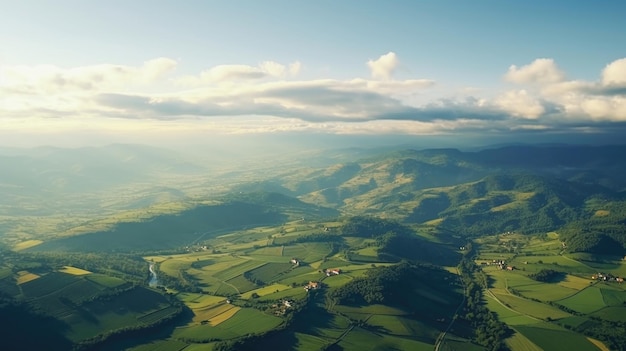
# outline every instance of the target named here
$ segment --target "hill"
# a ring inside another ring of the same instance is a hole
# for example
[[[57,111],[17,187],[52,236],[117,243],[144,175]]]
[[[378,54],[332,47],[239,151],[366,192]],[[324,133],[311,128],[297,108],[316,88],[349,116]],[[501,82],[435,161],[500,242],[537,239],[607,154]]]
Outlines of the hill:
[[[101,257],[90,255],[33,255],[2,252],[1,256],[7,260],[0,264],[0,320],[3,326],[3,345],[10,349],[34,349],[87,350],[96,349],[112,338],[137,335],[169,323],[183,312],[182,304],[165,296],[162,292],[141,286],[147,271],[146,261],[121,256],[111,257]],[[82,268],[94,268],[93,272]],[[67,266],[74,262],[77,266]]]
[[[213,205],[202,205],[174,214],[160,215],[144,221],[120,223],[110,230],[91,233],[48,241],[28,250],[37,252],[44,251],[141,252],[178,249],[229,231],[253,226],[270,225],[277,225],[286,221],[290,218],[306,216],[310,218],[329,217],[338,215],[337,211],[304,203],[299,200],[275,193],[255,193],[251,194],[239,194],[227,196],[221,203]]]
[[[621,156],[626,150],[626,146],[527,146],[519,145],[472,152],[465,152],[453,149],[411,150],[395,151],[308,173],[299,172],[271,180],[272,184],[281,184],[282,191],[298,195],[302,200],[334,207],[345,213],[388,217],[402,222],[432,227],[437,231],[472,237],[512,231],[532,233],[563,229],[567,234],[564,239],[571,242],[571,250],[598,251],[596,242],[602,241],[605,248],[608,242],[618,242],[616,251],[621,252],[626,240],[617,234],[623,227],[626,189],[626,161]],[[597,232],[604,233],[598,238]]]

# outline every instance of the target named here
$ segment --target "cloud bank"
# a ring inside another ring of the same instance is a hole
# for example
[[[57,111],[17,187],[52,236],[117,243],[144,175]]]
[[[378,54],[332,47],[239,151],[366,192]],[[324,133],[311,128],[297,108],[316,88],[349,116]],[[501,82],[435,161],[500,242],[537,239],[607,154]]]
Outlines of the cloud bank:
[[[121,130],[131,125],[149,128],[166,128],[172,126],[216,133],[264,133],[284,131],[307,131],[336,134],[378,134],[445,135],[466,133],[509,133],[522,131],[536,133],[572,131],[600,132],[626,125],[626,58],[618,59],[599,69],[600,79],[596,81],[572,80],[551,58],[539,58],[527,64],[514,64],[500,71],[506,84],[501,90],[480,96],[481,90],[467,90],[461,97],[454,91],[446,92],[442,83],[425,77],[394,79],[394,73],[401,63],[394,51],[365,62],[371,78],[335,79],[299,79],[304,66],[301,62],[282,63],[266,61],[253,65],[231,64],[213,66],[191,75],[176,74],[181,64],[172,58],[155,58],[136,66],[105,64],[66,68],[48,65],[28,66],[0,66],[0,129],[17,130],[56,128],[104,127]]]

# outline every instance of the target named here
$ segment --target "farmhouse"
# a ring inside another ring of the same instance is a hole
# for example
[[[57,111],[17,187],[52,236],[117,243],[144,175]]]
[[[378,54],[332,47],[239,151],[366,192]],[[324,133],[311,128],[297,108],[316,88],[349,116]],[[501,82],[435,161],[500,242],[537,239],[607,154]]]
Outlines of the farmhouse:
[[[337,268],[333,268],[335,269],[326,269],[325,272],[326,276],[337,275],[341,274],[341,269]]]
[[[296,258],[291,258],[290,263],[296,266],[299,266],[300,265],[300,261]]]
[[[319,287],[319,283],[317,282],[311,281],[303,288],[307,291],[308,291],[312,289],[318,289]]]
[[[620,283],[623,282],[623,278],[619,277],[616,277],[609,273],[605,273],[599,272],[596,274],[594,274],[590,277],[594,280],[609,281],[615,281]]]

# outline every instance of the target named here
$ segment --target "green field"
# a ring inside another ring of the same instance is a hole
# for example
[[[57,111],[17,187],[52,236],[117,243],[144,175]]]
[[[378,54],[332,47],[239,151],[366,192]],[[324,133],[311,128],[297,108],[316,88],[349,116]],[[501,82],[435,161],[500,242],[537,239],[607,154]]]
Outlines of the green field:
[[[195,293],[180,293],[175,296],[186,304],[191,308],[196,309],[203,308],[209,306],[225,301],[224,297]]]
[[[545,304],[529,300],[509,294],[503,294],[493,293],[497,298],[508,307],[518,311],[523,311],[524,314],[540,319],[550,319],[554,320],[562,318],[566,318],[571,316],[570,314],[559,309]]]
[[[85,277],[85,279],[89,280],[107,288],[114,288],[119,287],[127,283],[122,279],[110,276],[94,273],[93,273]]]
[[[35,298],[55,292],[72,284],[77,283],[83,280],[83,278],[69,274],[57,272],[51,272],[37,279],[21,284],[21,288],[25,296],[29,298]]]
[[[130,351],[180,351],[184,349],[189,351],[189,344],[178,340],[167,340],[163,341],[159,341],[139,346],[131,349]]]
[[[67,336],[71,339],[77,341],[96,336],[106,330],[115,330],[158,321],[161,317],[166,317],[177,311],[170,305],[165,297],[149,289],[138,287],[127,291],[110,300],[98,300],[84,304],[81,308],[62,318],[69,326]]]
[[[383,315],[402,316],[407,314],[407,311],[398,308],[385,305],[374,304],[358,307],[342,305],[338,305],[334,308],[339,312],[347,314],[349,313],[354,314],[370,314]]]
[[[205,342],[209,340],[222,340],[231,339],[239,336],[263,333],[275,328],[281,324],[283,320],[277,317],[269,315],[252,308],[244,308],[239,310],[231,317],[215,326],[209,324],[178,328],[174,333],[174,338],[188,340],[194,342]]]
[[[281,263],[270,262],[249,271],[248,273],[252,279],[256,279],[260,281],[265,283],[269,283],[273,282],[292,269],[295,266],[289,262]]]
[[[598,272],[619,272],[622,268],[622,262],[594,262],[588,254],[561,255],[562,246],[557,235],[553,234],[546,239],[539,239],[533,236],[529,239],[519,236],[511,238],[522,245],[522,253],[508,259],[507,264],[517,267],[514,271],[500,270],[489,265],[481,265],[482,270],[489,275],[492,295],[486,294],[487,305],[490,310],[496,312],[500,320],[508,324],[518,332],[505,341],[513,351],[564,350],[599,350],[596,346],[583,336],[558,327],[557,324],[571,328],[584,328],[585,323],[590,323],[590,317],[600,318],[608,321],[624,322],[626,293],[621,285],[614,282],[600,282],[591,280],[591,275]],[[529,275],[543,269],[549,269],[564,273],[557,282],[541,282],[531,279]],[[499,242],[492,238],[480,240],[491,242],[484,250],[497,249],[506,242],[501,237]],[[559,304],[580,314],[575,316],[563,311],[547,303]],[[499,253],[480,252],[480,259],[505,256]],[[523,297],[511,295],[518,294]]]
[[[620,322],[626,322],[626,306],[616,306],[614,307],[607,307],[595,312],[590,315],[592,316],[611,321]]]
[[[513,335],[505,340],[506,345],[513,351],[543,351],[543,349],[539,347],[527,338],[522,334],[516,331]]]
[[[257,249],[248,253],[251,255],[255,255],[274,256],[283,256],[283,246],[275,246],[271,247],[265,247]]]
[[[178,312],[178,308],[172,306],[168,306],[164,308],[159,310],[149,312],[141,316],[137,317],[137,320],[141,323],[147,324],[151,324],[156,322],[162,319],[170,316]]]
[[[334,288],[345,285],[345,284],[353,279],[355,279],[350,276],[345,274],[342,274],[338,275],[333,275],[328,277],[324,279],[324,283],[330,288]]]
[[[266,314],[258,310],[250,308],[243,308],[237,312],[234,316],[223,322],[218,325],[221,329],[233,332],[239,335],[254,334],[262,333],[273,329],[283,323],[283,319],[270,315]]]
[[[287,289],[276,292],[261,296],[259,299],[261,301],[270,301],[279,300],[287,298],[292,299],[302,299],[306,296],[307,292],[300,286],[296,287]]]
[[[260,296],[264,296],[270,294],[289,289],[291,289],[291,287],[286,285],[280,284],[274,284],[267,286],[249,291],[243,294],[241,294],[241,297],[245,299],[250,299],[252,294],[255,293]]]
[[[590,342],[583,336],[566,330],[556,330],[533,326],[526,326],[518,325],[515,329],[527,338],[533,343],[545,350],[556,351],[567,351],[571,350],[582,351],[598,351],[598,348]]]
[[[251,290],[258,288],[258,286],[249,280],[244,277],[243,275],[240,275],[235,277],[224,282],[225,283],[233,287],[237,290],[238,293],[244,293]]]
[[[265,264],[265,263],[257,260],[241,259],[240,258],[239,263],[229,266],[231,267],[218,272],[213,276],[224,281],[234,278],[248,271],[258,267]]]
[[[440,331],[426,324],[403,316],[386,315],[376,314],[378,315],[373,315],[367,320],[367,324],[379,329],[378,330],[385,333],[397,336],[401,336],[415,338],[422,341],[430,343],[434,343]]]
[[[6,278],[11,277],[13,273],[12,272],[11,268],[7,267],[0,267],[0,280],[2,280]]]
[[[233,286],[229,284],[225,283],[222,283],[217,286],[217,288],[213,293],[217,295],[224,296],[226,296],[235,295],[239,293],[237,289]]]
[[[401,350],[424,351],[432,351],[434,345],[406,338],[396,337],[388,335],[371,332],[358,327],[351,331],[339,342],[339,346],[344,350],[348,351],[371,350],[392,350],[396,349]]]
[[[591,286],[568,298],[561,300],[556,302],[571,309],[578,312],[588,314],[606,307],[601,290],[601,289],[595,286]]]
[[[601,287],[600,289],[604,303],[608,306],[624,306],[626,303],[626,291],[622,290],[617,290],[614,288],[610,288],[606,287]]]
[[[505,306],[497,301],[493,298],[488,296],[486,299],[487,305],[489,309],[497,314],[500,321],[512,326],[534,324],[540,322],[535,318],[524,315],[520,312],[515,311],[510,308]]]

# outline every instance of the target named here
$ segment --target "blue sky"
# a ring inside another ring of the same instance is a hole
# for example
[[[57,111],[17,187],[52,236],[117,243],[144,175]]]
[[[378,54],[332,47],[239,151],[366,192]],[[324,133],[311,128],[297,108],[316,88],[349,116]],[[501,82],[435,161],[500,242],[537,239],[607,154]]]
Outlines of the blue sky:
[[[23,1],[1,1],[0,22],[0,143],[6,145],[33,145],[49,143],[103,143],[121,141],[147,142],[189,140],[211,136],[307,134],[374,136],[505,137],[577,136],[588,135],[621,137],[626,119],[626,52],[623,43],[626,32],[626,5],[616,1],[249,1]]]

